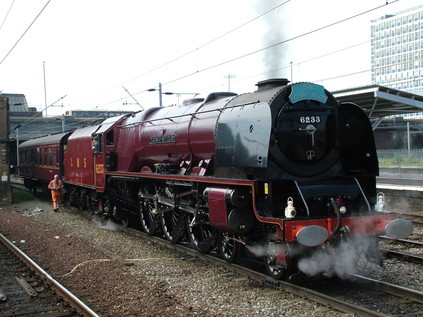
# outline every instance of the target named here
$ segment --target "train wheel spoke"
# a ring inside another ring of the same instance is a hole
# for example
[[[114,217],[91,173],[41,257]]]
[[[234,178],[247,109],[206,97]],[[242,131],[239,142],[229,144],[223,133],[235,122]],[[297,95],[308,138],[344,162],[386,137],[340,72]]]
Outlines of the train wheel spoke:
[[[185,223],[184,218],[184,214],[178,210],[174,210],[167,211],[162,214],[160,220],[163,232],[167,240],[173,243],[178,243],[182,239],[184,231]]]
[[[241,246],[239,242],[237,240],[236,242],[236,237],[232,234],[226,233],[222,233],[220,234],[219,245],[219,250],[221,255],[224,260],[230,263],[236,261],[239,255]]]
[[[189,239],[195,249],[202,253],[207,253],[215,246],[217,238],[217,231],[212,227],[208,225],[197,224],[193,224],[194,215],[189,214],[186,216],[187,222],[187,231]]]
[[[139,211],[139,216],[141,224],[142,229],[148,234],[150,235],[154,235],[157,231],[158,223],[158,218],[155,214],[154,202],[152,199],[144,198],[140,200]]]
[[[264,258],[264,263],[266,270],[271,277],[278,280],[281,279],[287,279],[291,272],[292,267],[291,266],[289,254],[287,250],[282,245],[276,244],[270,242],[268,245],[268,254]],[[285,257],[288,263],[282,263],[278,261],[278,256],[280,252],[285,252]],[[289,246],[285,245],[287,248]]]

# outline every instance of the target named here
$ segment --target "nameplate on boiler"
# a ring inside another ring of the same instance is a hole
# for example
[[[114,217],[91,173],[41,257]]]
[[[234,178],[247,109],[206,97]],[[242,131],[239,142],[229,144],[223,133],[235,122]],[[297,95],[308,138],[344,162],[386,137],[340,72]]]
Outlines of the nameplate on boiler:
[[[150,144],[154,144],[171,143],[175,143],[176,141],[176,135],[168,135],[164,136],[158,136],[150,137],[149,142]]]
[[[324,90],[324,87],[320,85],[308,83],[301,84],[297,84],[292,86],[291,95],[290,93],[289,99],[292,103],[296,103],[300,101],[307,100],[314,100],[322,103],[326,102],[328,98]]]

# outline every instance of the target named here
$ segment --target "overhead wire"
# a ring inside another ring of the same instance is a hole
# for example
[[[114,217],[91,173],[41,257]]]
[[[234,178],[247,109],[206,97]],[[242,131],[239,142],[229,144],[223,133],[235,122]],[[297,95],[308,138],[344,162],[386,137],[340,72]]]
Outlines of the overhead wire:
[[[352,73],[344,74],[327,78],[315,80],[312,82],[320,82],[330,80],[337,79],[354,75],[362,74],[367,72],[371,71],[371,69],[367,69],[365,70],[357,71]]]
[[[232,62],[239,60],[258,53],[275,47],[303,37],[317,32],[337,25],[341,23],[345,22],[363,15],[379,9],[387,5],[400,1],[398,0],[393,1],[362,12],[343,19],[337,21],[315,29],[298,35],[282,41],[272,44],[260,49],[252,51],[237,57],[215,64],[185,75],[179,77],[163,83],[164,84],[170,84],[189,77],[202,72],[213,69]]]
[[[15,0],[13,0],[5,16],[1,25],[0,26],[0,32],[2,28],[12,8],[14,4]]]
[[[370,43],[370,40],[366,40],[337,50],[333,51],[317,56],[296,63],[293,65],[298,65],[313,61],[322,58],[335,54],[360,46],[365,44]],[[292,66],[290,65],[286,65],[286,66],[275,69],[269,70],[269,71],[258,74],[253,75],[243,79],[241,78],[237,79],[236,82],[238,82],[254,77],[265,74],[274,72],[275,70],[279,70],[289,68]],[[102,106],[102,107],[106,107],[122,100],[124,98],[120,98],[120,99],[115,100],[103,105]],[[353,74],[344,74],[346,75],[341,75],[336,78],[344,77],[352,75]],[[139,92],[133,94],[138,95],[148,90],[146,89]],[[187,77],[191,75],[196,73],[191,73],[193,74],[188,74],[188,76]],[[318,80],[321,81],[327,80],[329,79],[325,79],[323,80]],[[171,82],[167,82],[166,84],[167,84]]]
[[[45,9],[47,6],[51,1],[52,0],[48,0],[46,4],[44,6],[31,23],[24,32],[19,38],[16,42],[8,52],[3,58],[0,62],[0,66],[4,61],[11,53],[18,44],[26,34],[35,22]]]
[[[290,38],[247,53],[242,55],[198,70],[194,72],[183,75],[165,82],[162,84],[170,84],[192,76],[221,66],[247,57],[297,39],[317,32],[363,15],[399,1],[400,0],[394,0],[390,2],[362,12],[340,20]],[[216,41],[237,30],[284,5],[291,0],[287,0],[280,4],[251,19],[244,23],[203,44],[198,47],[183,54],[167,62],[162,64],[139,76],[129,81],[130,82],[138,79],[157,70],[175,62],[184,57],[195,52]],[[121,98],[100,106],[104,107],[119,101],[123,99]],[[43,9],[30,25],[32,25],[51,0],[49,0]],[[137,95],[145,91],[143,90],[132,94]],[[22,38],[27,31],[20,37]],[[0,64],[4,61],[4,58]],[[19,41],[15,44],[16,46]]]
[[[269,13],[277,9],[291,1],[292,0],[287,0],[283,2],[268,10],[249,20],[224,33],[210,40],[194,49],[191,50],[181,55],[150,70],[131,80],[128,83],[139,79],[155,71],[175,62],[211,44],[243,27],[251,23]]]
[[[291,1],[292,0],[286,0],[281,3],[269,9],[255,17],[247,21],[212,39],[197,47],[186,52],[144,73],[132,79],[125,82],[125,84],[132,82],[141,78],[156,71],[177,61],[183,58],[200,50],[232,33],[262,17],[271,12],[277,9]],[[100,107],[106,107],[120,101],[123,98],[120,98],[103,105]],[[146,89],[133,94],[137,95],[147,90]],[[119,89],[120,87],[123,85],[119,85]],[[117,88],[117,86],[111,89]]]
[[[246,57],[288,42],[320,31],[327,28],[331,27],[360,16],[381,8],[389,4],[395,3],[400,0],[395,0],[391,2],[365,11],[329,24],[301,34],[283,41],[281,41],[265,47],[214,65],[209,66],[191,73],[187,74],[166,82],[163,84],[169,84],[191,76],[220,66]],[[214,39],[206,43],[194,50],[192,50],[170,61],[165,63],[146,73],[136,78],[137,79],[158,69],[164,67],[193,52],[217,40],[249,23],[270,12],[291,0],[288,0],[281,4],[250,20]],[[347,50],[369,42],[370,41],[365,41],[331,52],[296,63],[297,65],[308,62]],[[362,70],[349,74],[345,74],[328,78],[314,80],[317,82],[334,79],[337,79],[343,77],[363,73],[371,70]],[[102,106],[104,107],[108,105],[123,100],[121,98]],[[66,126],[69,127],[75,125],[82,124],[79,122],[75,122]],[[144,90],[133,94],[136,95],[148,90]],[[99,119],[104,116],[98,114]],[[281,67],[286,68],[291,66]]]
[[[187,78],[200,73],[210,70],[241,59],[245,58],[258,53],[275,47],[306,36],[323,30],[337,25],[356,18],[392,4],[397,2],[400,0],[394,0],[386,3],[348,17],[323,26],[306,32],[282,41],[277,42],[259,49],[247,53],[207,67],[195,71],[170,80],[162,83],[163,85],[173,83]],[[285,2],[269,10],[257,17],[251,20],[252,21],[277,8],[286,3]],[[138,95],[146,90],[142,90],[142,91],[134,93],[133,95]],[[172,62],[168,62],[159,67],[164,67]],[[117,100],[102,106],[106,106],[115,102],[119,100]],[[179,58],[177,58],[171,61],[175,61]],[[340,49],[335,52],[341,51]],[[241,24],[246,25],[247,23]],[[228,32],[224,34],[228,34]],[[212,42],[213,40],[208,42]],[[355,46],[349,47],[351,48]],[[147,72],[147,74],[151,72]]]
[[[313,61],[329,56],[335,54],[354,48],[365,44],[370,43],[370,40],[366,40],[340,49],[323,54],[318,56],[312,57],[308,59],[291,64],[286,65],[278,68],[268,70],[268,71],[257,74],[251,75],[247,77],[241,78],[236,79],[235,82],[239,82],[267,74],[272,73],[279,70],[288,69],[292,67],[297,66]],[[340,77],[344,77],[352,75],[350,74],[347,74],[343,75],[338,76]],[[371,71],[371,68],[370,70],[367,71]]]

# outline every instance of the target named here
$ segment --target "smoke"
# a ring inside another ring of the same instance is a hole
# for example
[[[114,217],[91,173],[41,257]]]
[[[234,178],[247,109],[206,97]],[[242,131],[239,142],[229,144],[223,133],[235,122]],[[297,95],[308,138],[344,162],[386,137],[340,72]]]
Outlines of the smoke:
[[[287,4],[281,5],[280,1],[275,0],[267,1],[258,0],[256,5],[256,9],[259,14],[262,14],[271,8],[273,8],[279,5],[276,9],[264,15],[263,20],[265,23],[265,31],[262,38],[264,48],[265,47],[271,47],[264,50],[263,60],[265,71],[268,73],[267,78],[275,77],[289,77],[291,76],[282,75],[283,71],[282,69],[288,67],[290,63],[288,51],[287,44],[274,45],[289,39],[285,33],[287,29]],[[276,45],[273,47],[269,46]]]
[[[295,248],[291,246],[287,249],[288,246],[280,244],[270,243],[263,243],[259,244],[249,245],[247,243],[245,246],[246,250],[250,252],[253,255],[257,257],[272,256],[276,256],[283,253],[288,252],[289,256],[294,257],[301,254],[302,247]],[[270,234],[268,240],[271,241],[275,239],[274,234]]]
[[[97,219],[93,219],[93,222],[101,229],[116,231],[120,230],[119,229],[117,225],[111,220],[109,219],[104,223],[101,221]]]
[[[273,250],[266,244],[261,244],[259,245],[246,245],[246,249],[255,256],[258,257],[263,257],[269,255],[276,255],[277,253]]]
[[[286,251],[289,257],[295,258],[299,258],[298,265],[298,270],[308,276],[317,276],[322,274],[326,277],[331,277],[336,276],[343,279],[348,279],[350,275],[356,272],[358,263],[361,257],[366,254],[375,258],[369,260],[376,263],[378,259],[379,251],[377,247],[377,241],[371,236],[360,236],[341,241],[335,248],[329,246],[325,248],[317,249],[305,258],[305,249],[302,247],[296,247],[290,246],[285,250],[283,245],[277,244],[265,244],[245,245],[246,250],[256,257],[272,256],[276,256]]]
[[[348,276],[356,271],[357,265],[361,255],[363,255],[368,249],[372,242],[371,238],[367,237],[358,237],[346,241],[342,241],[334,250],[322,250],[320,249],[315,252],[309,257],[300,259],[298,263],[298,269],[305,274],[309,276],[315,276],[319,274],[323,274],[328,277],[336,276],[340,278],[348,278]]]
[[[411,203],[408,198],[402,197],[391,197],[387,196],[385,204],[387,205],[387,210],[390,211],[396,211],[400,213],[406,213],[414,210],[411,207]]]

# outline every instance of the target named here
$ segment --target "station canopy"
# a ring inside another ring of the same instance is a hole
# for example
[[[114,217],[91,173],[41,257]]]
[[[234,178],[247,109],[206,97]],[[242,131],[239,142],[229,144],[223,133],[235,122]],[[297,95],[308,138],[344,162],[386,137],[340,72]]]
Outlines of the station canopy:
[[[423,96],[378,85],[370,85],[361,87],[335,91],[332,92],[336,99],[341,102],[351,102],[356,104],[362,108],[368,115],[371,121],[377,121],[387,116],[423,112]]]

